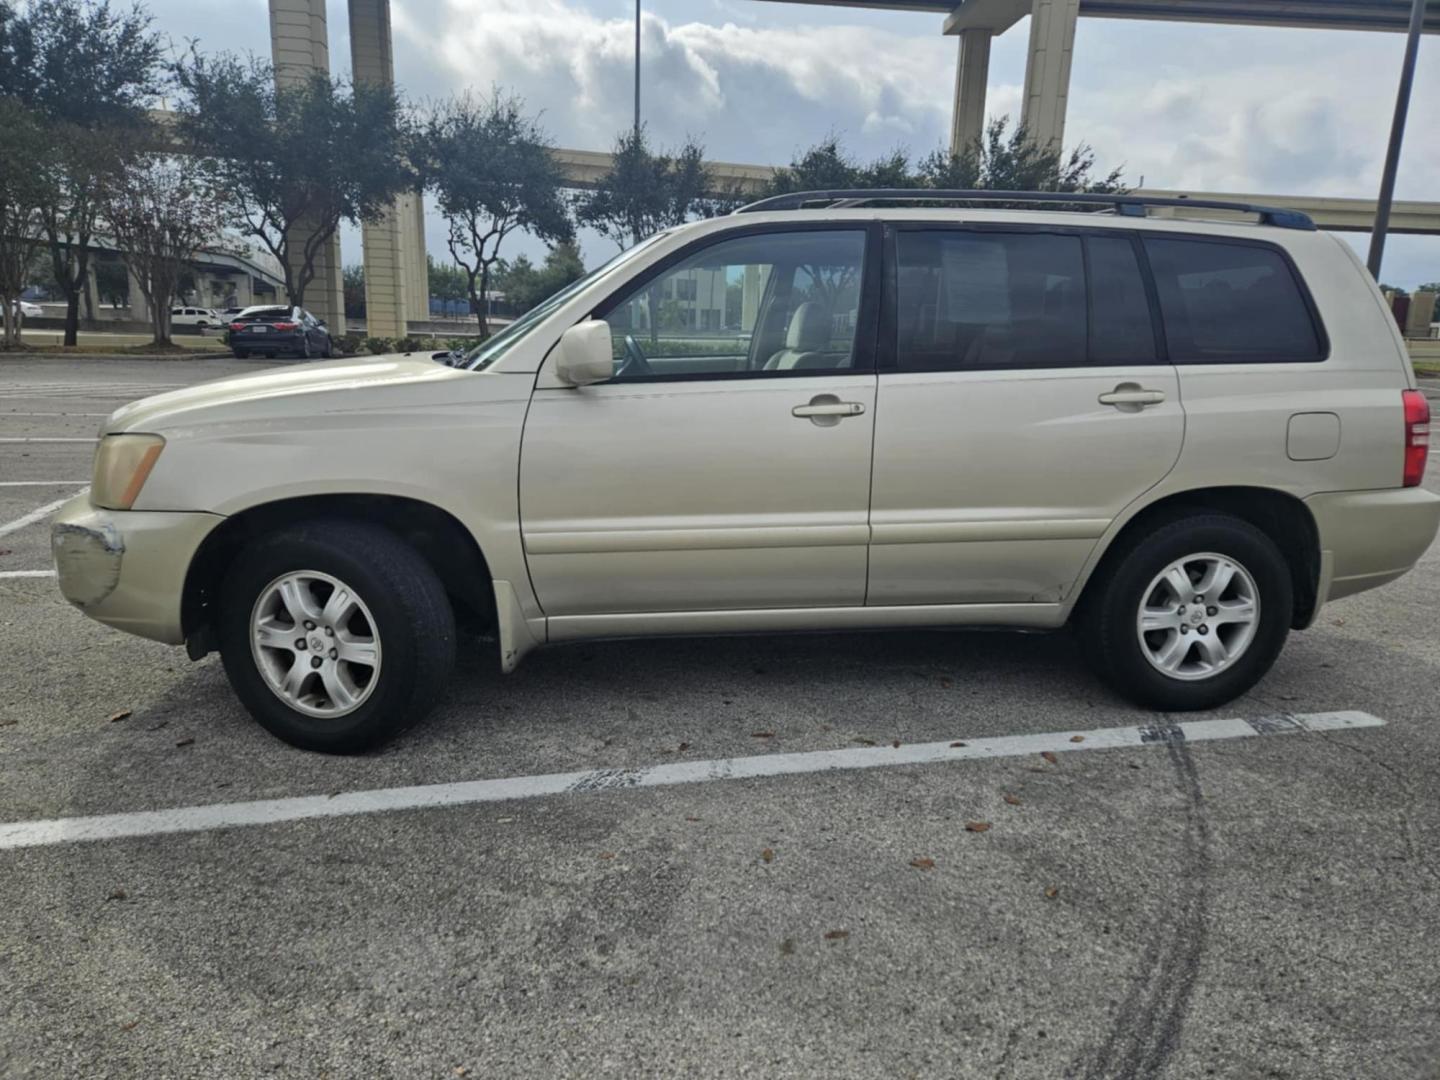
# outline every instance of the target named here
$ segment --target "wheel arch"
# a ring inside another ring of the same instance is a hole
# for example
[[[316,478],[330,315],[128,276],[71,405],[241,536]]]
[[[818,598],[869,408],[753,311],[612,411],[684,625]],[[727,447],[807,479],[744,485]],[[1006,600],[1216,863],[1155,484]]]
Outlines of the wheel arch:
[[[1092,584],[1104,579],[1106,571],[1125,549],[1128,540],[1167,521],[1195,513],[1220,512],[1240,518],[1260,529],[1276,543],[1290,568],[1294,600],[1291,627],[1297,630],[1308,628],[1316,614],[1321,561],[1318,527],[1309,508],[1297,496],[1272,488],[1229,486],[1175,491],[1133,509],[1129,517],[1115,525],[1097,547],[1097,554],[1077,584],[1072,615],[1085,603]]]
[[[495,596],[489,564],[474,534],[448,511],[433,504],[403,496],[354,493],[289,497],[255,505],[230,516],[207,536],[193,558],[186,575],[181,604],[181,625],[191,659],[198,659],[215,648],[215,617],[219,587],[226,571],[249,539],[304,521],[320,518],[361,521],[386,527],[413,547],[431,567],[449,594],[460,622],[477,631],[492,628],[496,623]]]

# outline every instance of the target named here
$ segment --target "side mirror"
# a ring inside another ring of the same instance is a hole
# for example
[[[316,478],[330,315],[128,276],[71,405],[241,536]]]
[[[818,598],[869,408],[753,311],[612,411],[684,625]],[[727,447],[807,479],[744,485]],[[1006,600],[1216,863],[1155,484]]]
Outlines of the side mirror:
[[[613,377],[615,367],[611,334],[608,322],[596,319],[576,324],[565,331],[559,342],[555,374],[562,381],[575,387],[608,380]]]
[[[323,320],[317,320],[316,325],[320,328],[327,328],[327,323]]]

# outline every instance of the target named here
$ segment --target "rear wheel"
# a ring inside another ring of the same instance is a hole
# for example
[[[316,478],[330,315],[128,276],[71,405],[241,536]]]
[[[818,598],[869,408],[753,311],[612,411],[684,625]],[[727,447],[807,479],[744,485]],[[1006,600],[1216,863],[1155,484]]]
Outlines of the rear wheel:
[[[1083,647],[1100,675],[1125,697],[1148,707],[1170,712],[1217,707],[1251,689],[1272,666],[1287,636],[1293,607],[1291,574],[1283,555],[1267,535],[1246,521],[1217,513],[1174,519],[1130,540],[1092,587],[1078,625]]]
[[[234,357],[238,359],[247,359],[250,353],[246,350],[236,349],[232,350]]]
[[[262,727],[294,746],[332,753],[357,753],[382,743],[424,715],[436,699],[453,664],[455,651],[454,616],[444,588],[424,558],[393,534],[378,526],[344,521],[318,521],[299,525],[251,543],[228,571],[221,592],[219,639],[225,670],[238,697]]]

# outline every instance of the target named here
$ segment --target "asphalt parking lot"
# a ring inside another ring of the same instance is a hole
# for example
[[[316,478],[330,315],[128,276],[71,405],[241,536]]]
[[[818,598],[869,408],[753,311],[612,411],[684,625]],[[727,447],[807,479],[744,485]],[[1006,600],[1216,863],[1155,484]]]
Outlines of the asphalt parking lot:
[[[475,1076],[1277,1078],[1440,1077],[1440,799],[1440,549],[1400,583],[1329,606],[1254,693],[1216,713],[1177,717],[1137,711],[1095,683],[1066,635],[937,632],[591,643],[539,652],[508,678],[476,643],[435,715],[379,754],[342,760],[294,751],[259,730],[231,696],[218,663],[107,630],[68,608],[49,576],[47,509],[86,485],[94,432],[104,414],[132,398],[261,363],[0,360],[0,1010],[0,1077]],[[183,814],[83,839],[35,831],[34,822],[175,810]],[[234,825],[245,813],[271,814],[271,824]]]

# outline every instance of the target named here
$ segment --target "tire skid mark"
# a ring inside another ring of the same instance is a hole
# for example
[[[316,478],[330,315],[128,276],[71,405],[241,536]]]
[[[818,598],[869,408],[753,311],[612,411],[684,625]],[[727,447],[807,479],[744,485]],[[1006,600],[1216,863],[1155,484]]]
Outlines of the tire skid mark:
[[[1176,725],[1157,726],[1150,741],[1165,742],[1183,800],[1184,831],[1181,843],[1177,891],[1141,957],[1138,975],[1113,1017],[1109,1033],[1079,1072],[1073,1064],[1067,1076],[1083,1076],[1084,1080],[1149,1080],[1160,1073],[1178,1048],[1205,949],[1209,903],[1209,881],[1211,866],[1210,832],[1199,775],[1182,730]]]

